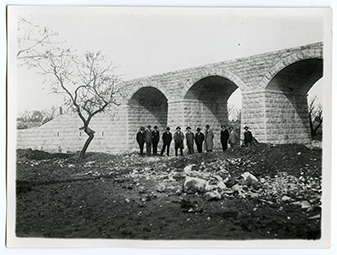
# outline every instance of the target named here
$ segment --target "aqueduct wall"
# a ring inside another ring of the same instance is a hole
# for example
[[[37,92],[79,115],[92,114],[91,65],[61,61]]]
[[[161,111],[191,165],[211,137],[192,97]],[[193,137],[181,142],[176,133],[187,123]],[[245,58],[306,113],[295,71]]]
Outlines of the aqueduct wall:
[[[193,131],[198,127],[202,128],[209,123],[215,132],[215,143],[219,145],[219,137],[220,125],[228,123],[227,100],[236,89],[241,89],[242,99],[241,126],[248,125],[258,141],[269,143],[310,143],[310,131],[307,106],[307,93],[310,89],[323,75],[323,42],[318,43],[226,61],[218,63],[145,77],[124,82],[123,99],[120,106],[109,113],[94,117],[91,126],[96,132],[95,138],[90,146],[88,151],[117,152],[128,151],[138,148],[134,137],[140,126],[157,125],[162,133],[167,125],[173,132],[176,126],[181,126],[184,130],[187,125],[191,126]],[[33,148],[51,151],[73,151],[81,149],[86,137],[77,129],[82,125],[76,116],[62,116],[36,129],[18,130],[17,142],[18,148]]]

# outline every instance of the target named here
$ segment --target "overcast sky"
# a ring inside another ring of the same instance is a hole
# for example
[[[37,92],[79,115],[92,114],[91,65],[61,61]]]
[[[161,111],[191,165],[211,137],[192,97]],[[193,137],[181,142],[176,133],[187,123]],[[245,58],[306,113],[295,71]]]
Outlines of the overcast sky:
[[[9,16],[15,14],[30,19],[35,23],[42,26],[46,26],[59,33],[59,41],[65,41],[80,53],[87,51],[100,51],[109,56],[115,65],[120,67],[116,70],[125,80],[218,62],[226,60],[318,42],[323,40],[323,19],[313,11],[308,9],[300,11],[292,9],[280,10],[208,8],[114,8],[102,7],[98,8],[90,7],[21,7],[9,12]],[[49,94],[50,88],[48,84],[42,84],[42,80],[33,69],[28,70],[21,66],[18,70],[18,112],[49,108],[53,105],[61,104],[62,100],[59,96]],[[235,95],[229,103],[240,107],[240,95]],[[315,94],[320,94],[321,86],[316,86]],[[325,83],[322,78],[318,83]]]

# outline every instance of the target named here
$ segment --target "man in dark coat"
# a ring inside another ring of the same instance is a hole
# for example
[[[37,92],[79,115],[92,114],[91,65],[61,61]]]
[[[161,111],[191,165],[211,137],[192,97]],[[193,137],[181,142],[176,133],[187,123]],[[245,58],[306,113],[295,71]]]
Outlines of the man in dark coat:
[[[187,131],[185,135],[186,139],[186,143],[188,148],[189,154],[194,154],[194,134],[195,133],[191,132],[191,128],[188,126],[186,129]]]
[[[228,130],[225,125],[222,125],[221,128],[222,128],[221,132],[220,137],[221,142],[223,151],[226,151],[227,150],[227,146],[228,142],[229,134]]]
[[[151,125],[148,125],[146,130],[145,131],[145,139],[146,147],[147,155],[150,156],[151,154],[152,138],[152,134]]]
[[[175,147],[175,155],[178,156],[178,149],[180,149],[180,153],[182,157],[183,155],[183,150],[184,146],[183,142],[184,138],[184,134],[181,132],[181,128],[179,126],[175,129],[177,130],[174,135]]]
[[[199,128],[197,128],[197,133],[195,135],[195,140],[197,148],[198,153],[201,153],[202,151],[202,146],[204,139],[204,135],[201,131],[200,133],[201,129]]]
[[[159,130],[158,132],[158,127],[156,126],[154,126],[154,130],[152,132],[152,138],[153,154],[156,155],[157,155],[157,150],[158,144],[160,137]]]
[[[166,132],[163,133],[162,138],[163,142],[163,146],[161,152],[161,156],[162,156],[164,152],[166,147],[167,147],[167,156],[169,156],[170,144],[172,140],[172,132],[171,134],[170,129],[168,126],[166,129]]]
[[[251,131],[249,131],[249,127],[247,126],[245,126],[244,129],[245,129],[244,136],[244,142],[245,146],[250,147],[252,146],[253,137]]]
[[[140,155],[143,156],[143,152],[145,140],[145,134],[144,132],[145,128],[143,127],[141,127],[136,136],[136,139],[139,146],[140,151]]]

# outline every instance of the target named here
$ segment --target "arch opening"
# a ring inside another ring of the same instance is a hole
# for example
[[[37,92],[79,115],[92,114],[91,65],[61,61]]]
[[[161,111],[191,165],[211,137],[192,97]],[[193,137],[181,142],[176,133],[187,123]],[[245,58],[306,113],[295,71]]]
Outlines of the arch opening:
[[[131,140],[131,143],[134,147],[135,143],[134,138],[136,133],[142,125],[145,127],[149,125],[153,126],[157,126],[159,130],[163,130],[167,127],[168,106],[167,99],[163,93],[156,88],[152,87],[144,87],[136,91],[130,99],[128,103],[128,124],[129,136]]]
[[[204,78],[203,78],[196,82],[187,92],[184,98],[187,99],[196,99],[202,101],[216,101],[220,99],[226,101],[230,96],[238,87],[230,80],[220,76],[209,76]]]
[[[184,97],[185,102],[185,123],[195,129],[198,127],[204,127],[208,123],[214,131],[218,133],[221,125],[228,125],[228,100],[234,91],[238,89],[238,87],[234,82],[224,77],[215,75],[213,76],[208,76],[201,79],[194,83],[187,92]]]
[[[320,80],[323,75],[323,59],[307,59],[305,60],[298,61],[285,67],[274,76],[266,87],[266,108],[267,132],[266,136],[268,141],[278,143],[309,143],[311,140],[310,124],[309,119],[307,94],[317,81]]]
[[[284,68],[275,75],[271,80],[267,86],[265,90],[279,91],[290,94],[299,94],[303,95],[307,93],[314,84],[322,77],[323,73],[323,59],[306,59],[294,63]]]

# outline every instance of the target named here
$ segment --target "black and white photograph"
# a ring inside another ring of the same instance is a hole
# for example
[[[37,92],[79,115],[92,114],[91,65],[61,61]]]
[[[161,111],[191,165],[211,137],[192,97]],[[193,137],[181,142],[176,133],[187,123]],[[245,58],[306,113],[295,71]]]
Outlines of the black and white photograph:
[[[115,247],[257,247],[328,248],[331,240],[331,178],[332,12],[331,8],[260,8],[192,7],[32,6],[11,5],[7,7],[8,62],[7,91],[8,133],[7,152],[7,246],[12,247]]]

